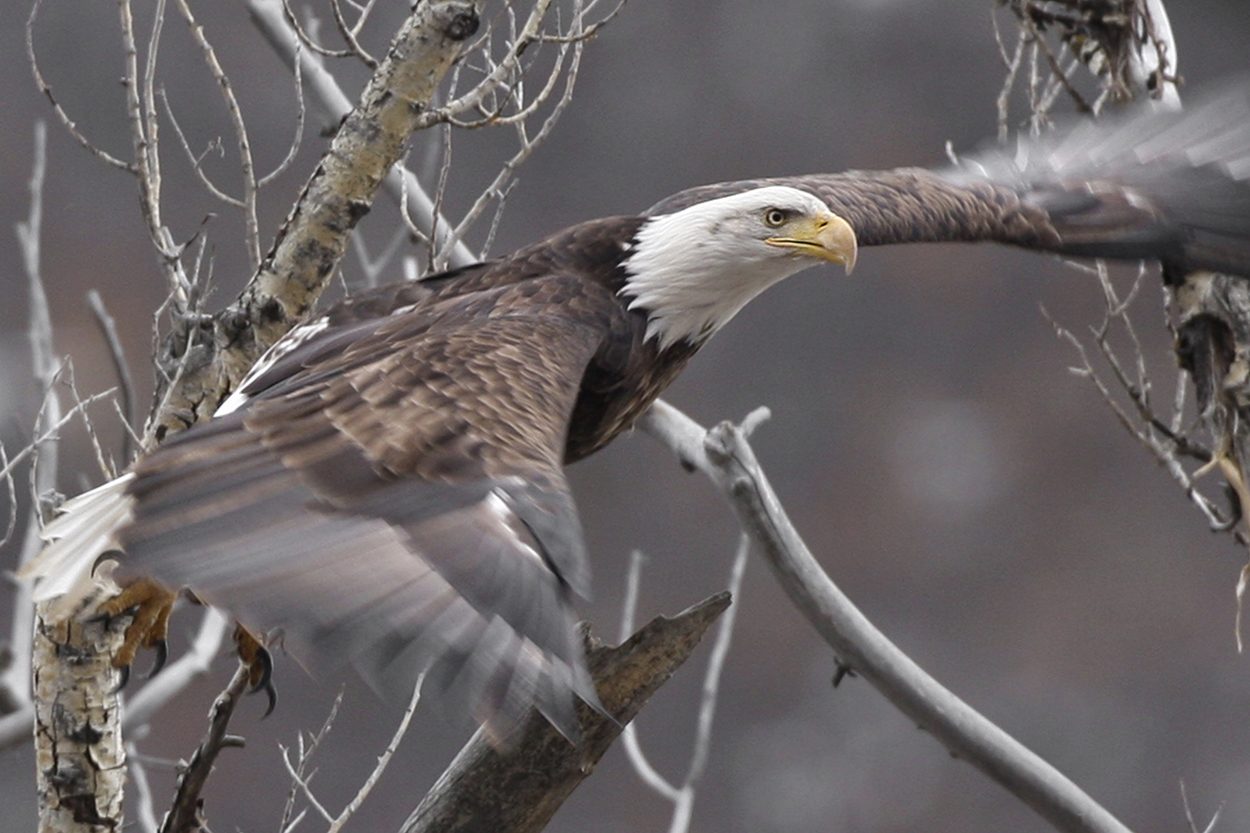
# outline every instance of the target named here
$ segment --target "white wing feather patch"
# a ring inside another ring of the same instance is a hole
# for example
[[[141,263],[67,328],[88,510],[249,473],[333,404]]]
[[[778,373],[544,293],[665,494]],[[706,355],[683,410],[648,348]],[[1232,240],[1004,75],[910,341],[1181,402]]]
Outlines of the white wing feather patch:
[[[251,397],[248,388],[250,384],[273,367],[279,360],[324,331],[329,327],[329,317],[323,316],[315,320],[294,328],[272,345],[250,369],[238,386],[219,406],[213,417],[225,416],[243,406]]]
[[[94,592],[96,584],[91,570],[101,554],[118,546],[117,534],[133,517],[134,499],[126,494],[126,488],[135,476],[129,473],[71,499],[62,508],[62,514],[46,526],[39,535],[49,543],[40,554],[18,570],[18,577],[24,579],[40,579],[34,590],[35,601],[59,599],[54,611],[68,615],[86,598]]]
[[[497,524],[496,534],[513,544],[516,551],[534,560],[545,569],[550,569],[543,557],[528,540],[518,533],[517,525],[520,521],[513,509],[499,490],[495,489],[488,494],[483,503],[488,508]]]

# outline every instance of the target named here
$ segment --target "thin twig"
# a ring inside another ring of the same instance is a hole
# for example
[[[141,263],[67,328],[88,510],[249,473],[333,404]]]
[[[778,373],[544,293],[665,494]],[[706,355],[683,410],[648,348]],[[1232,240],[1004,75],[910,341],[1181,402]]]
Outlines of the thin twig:
[[[367,245],[362,234],[357,230],[352,231],[353,247],[356,253],[357,259],[365,278],[365,287],[372,288],[379,285],[381,277],[393,261],[400,248],[409,237],[408,229],[402,222],[394,231],[390,240],[376,258],[370,258]]]
[[[417,678],[409,703],[393,736],[374,769],[352,799],[337,816],[331,816],[321,803],[317,800],[310,787],[306,778],[291,763],[285,749],[282,756],[284,764],[294,784],[298,786],[312,806],[330,823],[326,833],[338,833],[359,809],[386,770],[401,741],[406,734],[413,715],[420,701],[421,690],[425,675],[423,671]]]
[[[1043,308],[1043,313],[1055,328],[1057,336],[1072,345],[1080,360],[1080,365],[1072,369],[1075,374],[1089,380],[1124,429],[1136,438],[1163,466],[1183,490],[1187,498],[1198,508],[1213,529],[1226,528],[1227,522],[1219,513],[1214,504],[1197,489],[1192,478],[1180,463],[1172,449],[1162,444],[1148,433],[1138,431],[1134,422],[1093,367],[1083,343],[1069,330],[1054,322]]]
[[[343,15],[341,6],[338,0],[331,0],[332,14],[339,32],[348,45],[349,53],[357,57],[373,71],[378,67],[378,61],[361,46],[357,38],[358,30],[348,25]]]
[[[202,164],[205,157],[212,151],[223,152],[219,139],[214,139],[203,152],[197,156],[191,147],[179,120],[173,110],[163,88],[158,93],[167,117],[193,170],[203,186],[214,198],[232,207],[244,209],[244,201],[225,192],[209,177]]]
[[[1200,833],[1196,824],[1193,816],[1188,794],[1183,778],[1180,783],[1181,796],[1187,822],[1191,833]],[[1200,832],[1202,833],[1211,833],[1214,829],[1217,823],[1223,808],[1223,804],[1216,810],[1207,826]]]
[[[635,721],[625,727],[622,737],[628,759],[641,779],[656,792],[675,804],[668,833],[684,833],[689,829],[697,785],[703,776],[710,752],[713,722],[721,678],[732,637],[736,612],[740,605],[735,603],[722,615],[704,677],[691,760],[681,786],[677,787],[666,780],[648,761],[639,743]],[[642,555],[635,551],[631,556],[626,595],[622,617],[622,640],[632,632],[640,579]],[[738,602],[743,577],[750,549],[750,537],[743,532],[735,556],[727,589],[733,601]]]
[[[98,326],[107,346],[119,384],[120,408],[124,418],[125,429],[123,433],[121,458],[124,464],[129,464],[134,454],[134,429],[137,419],[135,410],[134,384],[114,319],[107,311],[101,296],[97,290],[93,289],[87,292],[88,305]]]
[[[1010,58],[1007,57],[1001,41],[1001,35],[997,21],[997,16],[993,16],[995,36],[1007,67],[1007,74],[1002,87],[996,101],[998,116],[998,139],[1000,143],[1007,141],[1010,129],[1010,121],[1009,110],[1011,93],[1015,84],[1025,51],[1029,36],[1027,32],[1022,29],[1018,34],[1015,50]]]
[[[288,0],[281,0],[283,13],[287,23],[298,38],[298,45],[302,45],[310,50],[316,55],[324,57],[336,58],[349,57],[353,54],[350,50],[333,50],[319,44],[312,35],[304,30],[300,24]]]
[[[18,516],[18,495],[6,449],[0,443],[0,470],[5,474],[0,479],[4,481],[8,502],[8,510],[4,532],[0,537],[0,549],[8,544],[16,528]],[[21,615],[23,598],[15,598],[14,611],[15,615]]]
[[[549,136],[555,125],[572,99],[582,52],[582,42],[577,42],[572,47],[572,57],[567,71],[564,92],[536,134],[531,138],[524,137],[519,150],[503,165],[493,181],[477,199],[456,227],[453,238],[459,240],[463,239],[471,223],[475,222],[491,199],[501,199],[504,192],[503,186],[519,167],[540,144]]]
[[[300,59],[301,44],[295,44],[296,54],[293,63],[293,77],[297,108],[296,123],[292,132],[292,140],[284,157],[269,173],[258,178],[257,189],[263,188],[287,170],[294,161],[300,149],[304,132],[306,119],[306,108],[304,99],[303,78],[303,63]]]
[[[531,10],[523,29],[512,41],[508,52],[490,73],[464,95],[440,107],[431,109],[422,115],[418,122],[418,129],[432,126],[479,107],[488,97],[503,87],[519,68],[521,56],[537,38],[543,20],[552,0],[537,0]]]
[[[132,145],[135,156],[132,168],[139,178],[142,206],[150,237],[155,240],[161,224],[160,207],[160,175],[157,136],[149,134],[150,122],[145,116],[140,90],[138,63],[138,50],[129,0],[122,0],[118,3],[123,46],[123,61],[124,65],[123,86],[126,96],[127,117],[130,125]],[[159,41],[160,28],[163,24],[163,1],[154,18],[152,42],[153,52]],[[155,69],[155,54],[151,54],[147,63],[146,86],[150,89]]]
[[[421,691],[425,676],[423,671],[417,678],[410,701],[392,738],[369,777],[330,827],[326,833],[338,833],[346,822],[356,813],[384,773],[408,730],[411,720],[420,701]]]
[[[741,587],[747,563],[751,542],[750,536],[743,532],[740,536],[738,548],[732,563],[730,579],[727,588],[735,602],[721,618],[711,652],[704,680],[693,756],[683,785],[693,797],[693,787],[701,780],[706,768],[710,750],[712,729],[721,678],[732,639],[737,612],[741,606]],[[684,831],[688,826],[688,822],[679,828]],[[674,833],[678,828],[674,825]]]
[[[110,388],[81,400],[63,414],[60,419],[39,433],[33,441],[8,459],[0,468],[0,478],[8,477],[14,469],[29,457],[37,454],[37,450],[40,445],[57,437],[57,432],[67,424],[77,417],[88,407],[96,402],[111,397],[116,392],[114,388]]]
[[[118,5],[123,47],[123,86],[125,93],[127,120],[130,128],[134,159],[128,168],[138,179],[141,211],[151,243],[157,251],[176,310],[183,313],[188,307],[187,289],[189,282],[179,261],[182,250],[163,223],[161,199],[163,181],[159,153],[159,120],[156,107],[155,79],[167,0],[156,0],[142,79],[138,67],[138,50],[129,0],[120,0]]]
[[[133,741],[128,741],[126,745],[129,778],[135,787],[132,807],[137,808],[138,826],[141,833],[157,833],[158,825],[154,810],[154,798],[142,760]]]
[[[77,387],[72,362],[67,361],[59,378],[69,391],[75,403],[84,406],[81,410],[83,417],[83,426],[96,458],[97,465],[105,480],[112,479],[116,474],[116,467],[113,462],[105,452],[94,422],[89,416],[84,403],[84,400]]]
[[[235,133],[243,182],[243,204],[245,227],[245,243],[253,270],[259,266],[261,258],[257,205],[258,185],[247,127],[229,78],[220,64],[214,49],[192,11],[187,0],[177,0],[178,6],[222,95]]]
[[[680,798],[680,791],[663,777],[648,760],[639,741],[635,722],[631,722],[624,728],[621,739],[628,759],[635,772],[646,785],[663,797],[675,804]],[[640,591],[641,569],[646,556],[636,550],[631,553],[628,571],[625,597],[622,606],[622,617],[618,640],[623,643],[635,631],[635,619]]]
[[[302,811],[292,819],[292,815],[296,798],[302,790],[301,784],[309,784],[315,772],[306,774],[307,767],[333,726],[343,701],[344,691],[341,687],[320,730],[309,738],[309,743],[305,745],[303,732],[297,734],[299,750],[295,771],[297,776],[293,781],[288,792],[279,829],[283,833],[292,829],[304,816],[306,811]],[[280,749],[283,759],[287,759],[287,748],[280,745]]]
[[[442,141],[442,156],[437,185],[434,193],[432,219],[434,223],[427,236],[432,241],[438,239],[440,230],[437,224],[442,218],[442,207],[451,166],[452,152],[452,125],[445,124],[440,134]],[[437,271],[446,268],[446,262],[441,259],[441,251],[431,245],[428,254],[428,267],[430,271]],[[452,230],[451,239],[458,242],[463,240],[463,236]],[[406,214],[407,208],[406,204],[403,208]]]
[[[35,0],[27,19],[25,30],[25,40],[28,62],[31,68],[36,85],[49,101],[58,120],[67,131],[82,147],[108,165],[133,173],[136,171],[134,165],[111,155],[97,146],[82,133],[56,98],[50,86],[45,80],[40,70],[34,46],[34,27],[37,16],[42,4],[42,0]]]
[[[55,384],[60,365],[53,348],[53,331],[47,297],[41,275],[41,242],[43,191],[46,173],[46,123],[37,120],[34,130],[33,157],[28,185],[30,197],[27,219],[17,224],[16,231],[26,273],[29,298],[28,333],[31,351],[32,375],[44,392],[39,418],[57,424],[62,420],[61,407]],[[0,687],[11,702],[23,705],[30,703],[31,679],[31,655],[34,629],[32,613],[31,588],[28,583],[19,582],[14,592],[10,633],[11,659],[0,678]],[[19,556],[19,566],[34,558],[42,545],[38,535],[41,524],[40,509],[42,500],[55,489],[59,454],[55,435],[43,437],[30,445],[40,464],[32,464],[32,486],[31,505],[25,535]],[[9,460],[6,453],[3,461],[4,479],[14,493],[11,472],[17,461]],[[13,507],[16,512],[16,495],[13,494]]]

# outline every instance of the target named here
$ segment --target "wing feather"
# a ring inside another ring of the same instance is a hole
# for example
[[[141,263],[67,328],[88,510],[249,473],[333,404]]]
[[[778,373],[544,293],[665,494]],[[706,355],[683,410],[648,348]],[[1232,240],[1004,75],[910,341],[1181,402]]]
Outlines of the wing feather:
[[[700,202],[769,185],[786,185],[811,192],[852,225],[860,247],[913,242],[994,241],[1077,256],[1160,260],[1169,271],[1182,275],[1197,268],[1250,276],[1250,97],[1244,88],[1232,88],[1182,112],[1148,110],[1080,125],[1039,139],[1023,140],[1012,150],[993,149],[962,158],[957,168],[933,171],[917,168],[815,174],[704,185],[679,192],[650,207],[647,215],[667,214]]]
[[[580,527],[562,466],[569,421],[587,364],[600,348],[620,307],[607,291],[571,277],[555,275],[525,286],[507,285],[453,297],[436,297],[393,315],[329,323],[277,358],[227,414],[176,437],[139,463],[127,488],[134,515],[119,537],[126,554],[121,573],[146,573],[230,611],[255,632],[280,635],[284,647],[312,669],[350,661],[376,689],[405,698],[420,671],[430,668],[435,682],[501,739],[532,703],[570,738],[577,733],[571,694],[597,705],[575,630],[572,597],[588,590],[589,574]]]

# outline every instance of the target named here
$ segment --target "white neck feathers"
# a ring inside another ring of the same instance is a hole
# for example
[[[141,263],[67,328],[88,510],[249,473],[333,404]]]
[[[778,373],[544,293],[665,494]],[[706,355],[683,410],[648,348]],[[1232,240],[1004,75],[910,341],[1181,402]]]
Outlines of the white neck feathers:
[[[644,309],[649,314],[646,339],[656,338],[663,349],[683,339],[699,344],[721,328],[754,297],[776,282],[816,262],[808,258],[794,256],[765,242],[768,234],[760,219],[769,206],[799,204],[803,210],[818,210],[824,207],[816,198],[788,187],[767,187],[697,204],[672,214],[651,218],[641,227],[623,264],[629,276],[620,294],[629,299],[629,309]]]

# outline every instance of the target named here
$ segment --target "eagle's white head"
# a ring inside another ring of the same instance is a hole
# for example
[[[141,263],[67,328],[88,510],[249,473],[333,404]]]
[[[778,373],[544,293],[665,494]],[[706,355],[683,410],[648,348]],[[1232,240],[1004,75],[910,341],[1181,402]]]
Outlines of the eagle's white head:
[[[620,294],[630,299],[629,309],[644,308],[649,316],[646,338],[657,338],[662,349],[684,339],[697,343],[707,339],[763,290],[790,275],[822,261],[841,263],[849,274],[856,260],[856,237],[848,222],[830,212],[823,202],[807,192],[785,186],[768,186],[690,206],[674,213],[651,218],[639,230],[623,264],[629,276]]]

